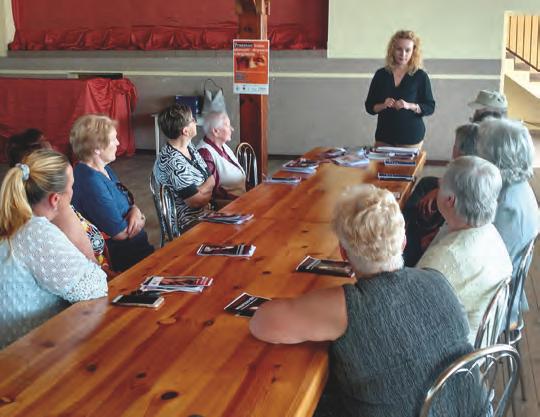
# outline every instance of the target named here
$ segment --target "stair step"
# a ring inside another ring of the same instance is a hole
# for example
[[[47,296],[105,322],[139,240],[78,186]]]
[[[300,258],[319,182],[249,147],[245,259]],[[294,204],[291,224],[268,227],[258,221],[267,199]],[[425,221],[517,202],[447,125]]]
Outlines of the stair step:
[[[540,82],[540,72],[535,71],[531,71],[529,75],[529,80],[532,82]]]
[[[515,60],[514,63],[514,69],[520,71],[530,71],[530,67],[527,63],[523,62],[520,60]]]

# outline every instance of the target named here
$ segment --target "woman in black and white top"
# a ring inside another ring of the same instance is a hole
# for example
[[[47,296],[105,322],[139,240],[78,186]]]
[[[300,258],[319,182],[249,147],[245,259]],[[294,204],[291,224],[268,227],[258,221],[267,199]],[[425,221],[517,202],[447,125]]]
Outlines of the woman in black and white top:
[[[191,143],[192,138],[196,135],[196,122],[189,107],[184,105],[175,104],[162,111],[158,118],[159,125],[162,131],[169,139],[167,143],[161,150],[158,158],[154,165],[153,171],[156,179],[159,183],[171,187],[175,192],[175,200],[178,224],[181,232],[186,230],[195,225],[199,216],[209,204],[215,183],[214,177],[210,174],[204,161]]]

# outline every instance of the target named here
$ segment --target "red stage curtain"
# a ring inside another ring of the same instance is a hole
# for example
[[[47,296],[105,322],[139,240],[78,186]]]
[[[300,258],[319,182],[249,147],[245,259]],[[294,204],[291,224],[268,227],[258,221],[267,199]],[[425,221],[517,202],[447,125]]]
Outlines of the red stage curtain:
[[[14,41],[10,45],[11,50],[132,50],[202,49],[230,49],[237,32],[237,18],[234,7],[234,0],[169,1],[165,0],[78,0],[11,0],[16,30]],[[328,0],[272,0],[268,34],[272,49],[325,49],[327,40]]]
[[[29,128],[36,128],[42,131],[55,149],[67,155],[70,155],[69,134],[73,122],[81,115],[92,113],[105,114],[118,121],[118,138],[120,143],[117,154],[134,154],[135,148],[131,119],[131,115],[136,103],[136,89],[129,79],[112,80],[99,78],[84,80],[71,80],[15,78],[0,78],[0,135],[1,159],[5,161],[4,147],[6,138]]]

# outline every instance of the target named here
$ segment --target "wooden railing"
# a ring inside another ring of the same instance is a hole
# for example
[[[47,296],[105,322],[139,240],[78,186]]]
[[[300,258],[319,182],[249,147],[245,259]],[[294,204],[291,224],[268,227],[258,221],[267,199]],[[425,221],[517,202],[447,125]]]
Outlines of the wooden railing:
[[[519,58],[537,71],[540,71],[540,16],[520,15],[508,15],[506,46],[506,50]]]

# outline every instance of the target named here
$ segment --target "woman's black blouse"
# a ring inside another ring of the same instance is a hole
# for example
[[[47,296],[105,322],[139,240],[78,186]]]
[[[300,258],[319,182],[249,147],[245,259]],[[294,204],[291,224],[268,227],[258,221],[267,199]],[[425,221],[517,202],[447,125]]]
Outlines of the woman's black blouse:
[[[377,71],[372,79],[365,105],[367,113],[375,115],[374,108],[375,104],[383,103],[388,96],[397,100],[402,99],[407,102],[418,103],[422,112],[418,114],[410,110],[385,109],[378,113],[378,119],[375,139],[394,145],[414,145],[424,140],[425,128],[422,117],[430,115],[434,112],[435,104],[432,93],[430,81],[427,73],[420,69],[412,75],[406,74],[403,78],[399,86],[395,86],[392,71],[382,68]]]

